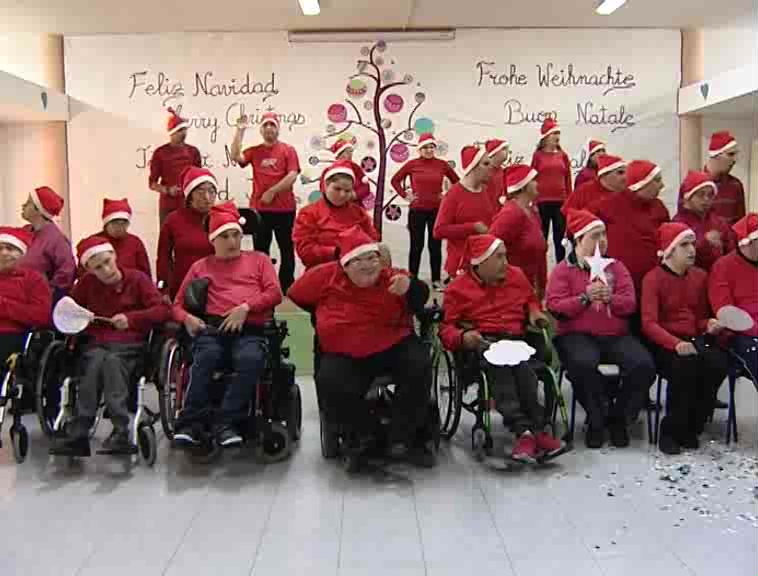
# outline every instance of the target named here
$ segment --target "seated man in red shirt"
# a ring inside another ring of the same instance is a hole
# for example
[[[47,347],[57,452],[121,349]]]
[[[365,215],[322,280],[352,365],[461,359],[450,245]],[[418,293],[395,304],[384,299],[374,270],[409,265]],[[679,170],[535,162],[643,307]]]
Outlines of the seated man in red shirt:
[[[547,307],[558,320],[556,344],[576,396],[586,411],[589,425],[585,441],[588,448],[599,448],[603,446],[606,423],[605,404],[606,378],[597,369],[606,362],[620,366],[622,386],[615,397],[607,421],[612,444],[617,447],[629,446],[628,424],[635,420],[657,373],[653,360],[641,343],[629,333],[629,318],[637,308],[634,286],[628,270],[621,261],[604,259],[608,246],[605,224],[588,211],[569,211],[568,228],[574,247],[568,258],[555,267],[549,279],[546,299]],[[602,259],[594,256],[598,246]]]
[[[119,267],[115,250],[106,238],[94,236],[81,241],[77,246],[78,260],[87,272],[75,285],[71,295],[76,302],[96,315],[111,320],[91,324],[85,334],[90,337],[85,346],[82,358],[83,370],[77,391],[77,416],[71,427],[67,427],[67,437],[51,449],[51,454],[85,457],[90,455],[89,431],[95,420],[99,403],[99,391],[102,391],[113,429],[111,434],[102,444],[103,453],[132,453],[137,450],[130,441],[128,428],[130,419],[127,406],[130,384],[143,359],[145,342],[151,329],[164,323],[170,318],[170,310],[149,277],[137,270]]]
[[[272,318],[274,309],[283,299],[275,270],[269,258],[261,252],[241,252],[242,220],[233,202],[211,208],[208,231],[215,253],[195,262],[186,275],[178,292],[174,309],[174,319],[182,323],[193,338],[190,383],[174,437],[175,443],[180,446],[195,446],[200,444],[205,429],[210,425],[217,442],[222,448],[237,446],[243,442],[240,429],[247,417],[249,404],[253,396],[259,375],[264,366],[265,342],[263,331],[265,323]],[[227,386],[218,417],[212,422],[209,389],[213,372],[219,369],[227,354],[231,356],[234,378]],[[190,283],[200,279],[208,279],[206,310],[191,310],[186,300],[186,291]]]
[[[666,416],[661,423],[659,447],[665,454],[679,454],[682,448],[695,449],[699,447],[698,436],[703,431],[706,420],[713,411],[714,392],[727,375],[727,358],[725,352],[705,335],[718,333],[720,326],[712,316],[707,296],[707,272],[695,266],[696,234],[685,225],[680,223],[665,223],[659,228],[658,241],[662,264],[647,273],[643,281],[642,302],[642,331],[653,345],[658,370],[665,376],[668,383],[666,409]]]
[[[379,245],[357,226],[340,235],[340,260],[312,268],[294,283],[288,293],[289,298],[300,307],[316,314],[316,327],[322,351],[321,366],[315,378],[321,405],[328,425],[343,429],[349,471],[357,471],[364,457],[372,420],[367,411],[365,395],[374,378],[389,373],[396,388],[392,404],[393,410],[390,439],[393,444],[403,444],[414,462],[429,467],[436,462],[433,444],[425,433],[432,376],[430,355],[414,332],[412,314],[422,310],[430,292],[425,284],[409,276],[405,271],[381,266]]]
[[[447,349],[473,351],[478,357],[490,343],[502,340],[524,340],[526,324],[548,323],[534,289],[520,268],[508,264],[504,242],[491,234],[470,236],[466,243],[465,258],[466,272],[458,276],[446,289],[444,301],[444,318],[440,333],[443,342]],[[565,450],[565,446],[558,440],[543,431],[543,410],[537,399],[538,378],[526,361],[514,366],[495,366],[485,362],[488,380],[492,386],[498,410],[517,438],[510,455],[514,460],[535,463],[538,457],[554,458]]]
[[[580,210],[586,209],[611,194],[622,192],[626,187],[626,177],[627,163],[619,157],[611,155],[601,154],[597,160],[597,172],[596,176],[578,185],[560,209],[565,216],[570,209]]]

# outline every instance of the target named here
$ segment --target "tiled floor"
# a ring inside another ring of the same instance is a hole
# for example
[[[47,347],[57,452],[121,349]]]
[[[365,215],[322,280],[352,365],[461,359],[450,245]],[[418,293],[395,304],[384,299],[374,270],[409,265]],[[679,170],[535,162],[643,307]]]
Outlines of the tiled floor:
[[[131,467],[99,455],[75,467],[47,459],[45,442],[35,425],[29,460],[16,466],[7,446],[0,451],[0,516],[3,536],[0,575],[249,575],[450,575],[553,576],[557,574],[589,576],[755,576],[758,571],[758,450],[755,391],[745,382],[740,384],[741,442],[734,452],[715,441],[699,453],[663,460],[639,436],[631,449],[588,452],[580,448],[551,467],[503,472],[472,461],[468,451],[468,425],[443,450],[439,468],[419,471],[397,464],[351,479],[334,463],[321,460],[311,381],[303,383],[306,407],[304,437],[296,456],[284,463],[263,467],[246,458],[229,458],[209,466],[189,462],[182,454],[170,451],[164,439],[155,468]]]

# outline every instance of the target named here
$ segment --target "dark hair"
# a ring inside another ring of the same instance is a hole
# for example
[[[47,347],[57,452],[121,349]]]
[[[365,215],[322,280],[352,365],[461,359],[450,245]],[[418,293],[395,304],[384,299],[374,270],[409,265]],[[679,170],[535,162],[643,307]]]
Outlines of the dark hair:
[[[325,185],[330,184],[341,178],[350,179],[353,184],[355,184],[355,179],[346,174],[340,173],[331,176],[325,180]]]

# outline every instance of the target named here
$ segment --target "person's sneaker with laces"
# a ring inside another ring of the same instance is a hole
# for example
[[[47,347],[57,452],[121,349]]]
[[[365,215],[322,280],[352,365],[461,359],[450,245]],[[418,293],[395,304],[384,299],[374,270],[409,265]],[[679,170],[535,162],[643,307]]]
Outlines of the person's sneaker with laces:
[[[242,444],[243,440],[241,436],[236,431],[230,427],[223,427],[217,434],[216,438],[219,445],[225,448],[238,446]]]
[[[552,459],[565,452],[567,448],[566,444],[560,440],[545,432],[541,432],[536,435],[536,443],[537,451],[541,453],[541,457],[545,459]]]
[[[511,452],[511,458],[516,461],[527,463],[536,463],[537,459],[537,442],[534,435],[529,432],[526,432],[519,437]]]
[[[103,442],[101,446],[100,452],[108,454],[132,454],[137,452],[137,448],[131,442],[129,438],[129,434],[127,430],[122,430],[114,428],[111,433]]]
[[[197,446],[201,444],[199,437],[193,427],[189,426],[185,426],[177,429],[174,433],[173,439],[174,445],[181,447],[185,446],[188,447]]]

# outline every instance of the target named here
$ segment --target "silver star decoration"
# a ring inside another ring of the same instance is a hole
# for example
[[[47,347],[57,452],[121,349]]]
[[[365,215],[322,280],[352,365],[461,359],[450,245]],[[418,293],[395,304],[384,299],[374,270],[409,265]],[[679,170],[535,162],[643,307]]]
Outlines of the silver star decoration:
[[[603,257],[600,251],[599,242],[596,245],[594,256],[585,258],[585,260],[590,267],[590,283],[597,279],[608,286],[608,282],[605,270],[610,264],[614,262],[614,259]]]

